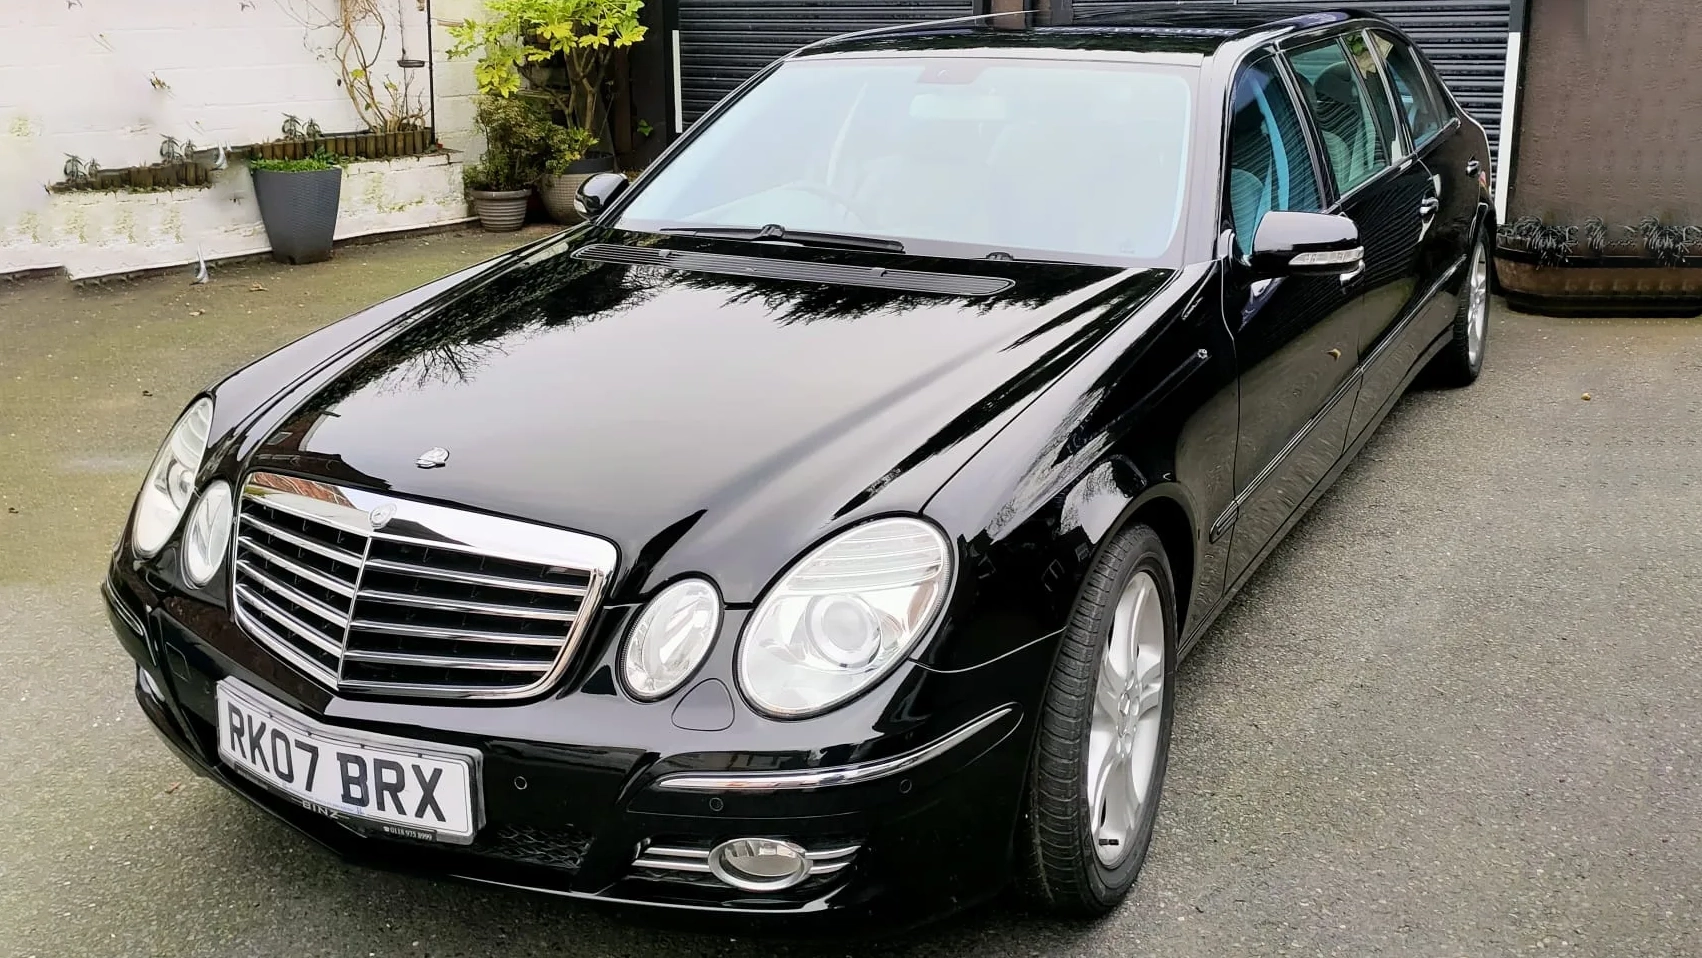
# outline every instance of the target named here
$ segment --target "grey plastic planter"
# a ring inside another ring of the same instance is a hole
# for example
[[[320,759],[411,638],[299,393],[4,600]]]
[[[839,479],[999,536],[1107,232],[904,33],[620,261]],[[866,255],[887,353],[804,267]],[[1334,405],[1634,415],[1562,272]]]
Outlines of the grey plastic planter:
[[[273,256],[277,261],[294,264],[304,264],[328,260],[331,255],[340,197],[341,168],[292,172],[252,170],[255,193]]]
[[[531,189],[509,191],[491,191],[471,190],[474,211],[487,231],[517,231],[524,223]]]

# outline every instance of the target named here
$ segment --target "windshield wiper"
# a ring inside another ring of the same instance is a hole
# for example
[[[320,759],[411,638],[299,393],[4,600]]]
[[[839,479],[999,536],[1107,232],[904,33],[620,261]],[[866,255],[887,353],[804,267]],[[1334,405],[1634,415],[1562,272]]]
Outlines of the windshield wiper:
[[[743,227],[689,227],[665,228],[659,231],[666,234],[750,241],[780,241],[807,246],[865,249],[899,253],[904,252],[904,246],[899,240],[825,231],[791,230],[777,224],[770,224],[759,228]]]

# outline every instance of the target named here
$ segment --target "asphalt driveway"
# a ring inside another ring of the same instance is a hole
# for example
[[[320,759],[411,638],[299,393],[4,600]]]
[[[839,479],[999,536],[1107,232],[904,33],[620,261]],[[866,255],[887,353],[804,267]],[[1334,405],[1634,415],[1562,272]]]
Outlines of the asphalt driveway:
[[[1665,956],[1702,954],[1702,428],[1702,321],[1579,321],[1497,313],[1485,378],[1469,391],[1417,393],[1405,400],[1340,483],[1269,562],[1183,670],[1173,759],[1155,846],[1135,896],[1100,925],[1070,928],[988,908],[921,935],[875,945],[755,942],[646,927],[562,901],[351,869],[185,769],[154,738],[131,698],[132,671],[106,627],[95,588],[108,550],[159,439],[189,395],[223,371],[327,320],[513,244],[517,237],[467,233],[341,250],[333,263],[297,269],[260,265],[224,268],[203,288],[177,276],[80,291],[55,280],[0,287],[0,955],[347,956],[667,956],[812,954],[905,956],[1552,955]]]

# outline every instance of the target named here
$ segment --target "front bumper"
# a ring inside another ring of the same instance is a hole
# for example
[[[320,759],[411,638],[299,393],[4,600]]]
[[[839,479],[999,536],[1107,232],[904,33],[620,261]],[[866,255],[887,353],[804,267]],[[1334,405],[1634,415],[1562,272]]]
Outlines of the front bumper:
[[[897,734],[844,747],[755,751],[738,727],[722,733],[659,734],[634,702],[627,729],[574,717],[574,694],[520,706],[486,707],[350,702],[319,689],[316,702],[252,641],[233,649],[228,618],[194,614],[199,603],[156,599],[145,582],[116,569],[103,588],[113,629],[138,663],[138,702],[168,745],[196,771],[215,780],[347,859],[369,865],[626,905],[769,919],[869,916],[922,920],[993,895],[1010,876],[1011,843],[1027,767],[1031,701],[991,699],[989,690],[1030,686],[1046,643],[966,673],[930,673],[920,669],[902,682],[910,701],[938,704],[939,717]],[[238,678],[322,722],[480,750],[486,824],[468,847],[409,841],[306,810],[225,767],[217,758],[214,686],[226,676]],[[856,848],[848,861],[781,893],[739,892],[707,874],[646,866],[668,854],[748,836],[781,838],[830,855]],[[553,734],[515,735],[528,722],[533,729],[599,728],[580,745]]]

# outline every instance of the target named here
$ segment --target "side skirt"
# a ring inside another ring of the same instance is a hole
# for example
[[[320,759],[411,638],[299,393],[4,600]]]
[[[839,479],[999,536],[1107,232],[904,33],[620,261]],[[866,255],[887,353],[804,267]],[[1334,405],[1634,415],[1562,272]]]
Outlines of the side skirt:
[[[1411,384],[1446,345],[1453,334],[1451,323],[1426,348],[1382,406],[1348,447],[1332,468],[1248,565],[1246,569],[1224,593],[1207,615],[1197,618],[1182,640],[1177,659],[1185,659],[1243,587],[1262,566],[1263,562],[1310,509],[1333,485],[1374,434],[1397,402],[1405,396]]]

